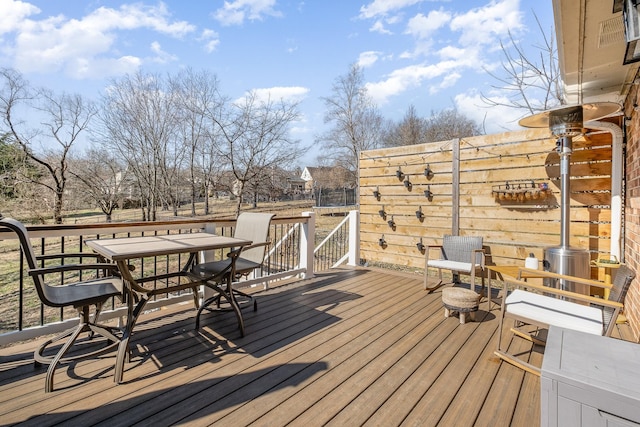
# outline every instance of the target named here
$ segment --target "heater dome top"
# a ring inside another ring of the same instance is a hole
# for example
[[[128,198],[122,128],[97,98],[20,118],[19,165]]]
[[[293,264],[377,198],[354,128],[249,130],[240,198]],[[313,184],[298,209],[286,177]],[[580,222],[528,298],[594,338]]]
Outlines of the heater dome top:
[[[579,105],[569,106],[561,106],[557,108],[538,113],[524,118],[519,121],[520,126],[532,128],[548,128],[553,130],[554,126],[561,124],[574,125],[581,127],[584,122],[586,122],[600,119],[620,111],[621,107],[618,103],[610,102],[597,102]]]

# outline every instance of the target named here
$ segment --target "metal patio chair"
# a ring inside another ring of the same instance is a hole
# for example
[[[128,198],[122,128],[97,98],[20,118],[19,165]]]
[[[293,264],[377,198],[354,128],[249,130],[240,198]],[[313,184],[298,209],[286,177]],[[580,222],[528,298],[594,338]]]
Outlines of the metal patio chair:
[[[28,274],[32,277],[38,296],[43,304],[52,307],[73,307],[79,312],[79,325],[45,342],[34,351],[34,360],[36,365],[49,364],[45,382],[45,392],[53,391],[53,381],[55,370],[58,364],[99,355],[116,348],[120,341],[117,335],[117,329],[97,323],[98,318],[103,304],[113,297],[123,297],[123,286],[121,278],[105,273],[117,269],[116,265],[107,263],[63,264],[52,266],[39,266],[37,263],[55,259],[82,258],[97,258],[96,254],[74,253],[36,256],[32,246],[25,226],[17,220],[9,218],[0,218],[0,227],[5,227],[15,232],[19,239],[21,248],[28,265]],[[91,340],[95,334],[103,336],[108,342],[108,346],[66,358],[64,357],[84,332],[88,332]],[[103,276],[87,280],[79,280],[70,284],[51,285],[44,279],[49,275],[57,273],[57,277],[66,272],[90,271],[101,272]],[[45,355],[48,346],[58,342],[63,343],[60,349],[54,355]],[[96,306],[95,314],[92,321],[90,314],[90,306]]]
[[[205,309],[211,310],[210,305],[216,303],[216,309],[221,309],[221,301],[225,300],[232,305],[236,303],[240,306],[253,305],[253,310],[257,311],[257,302],[253,296],[233,288],[231,282],[247,276],[263,265],[266,249],[269,244],[269,230],[274,213],[250,213],[244,212],[238,216],[234,230],[233,237],[252,241],[252,244],[231,251],[226,259],[216,261],[197,264],[192,267],[191,273],[197,277],[204,280],[206,285],[217,293],[204,301],[198,311],[196,318],[196,329],[199,329],[200,314]],[[240,312],[234,308],[238,317],[242,335],[244,335],[244,325]],[[229,291],[223,292],[221,286],[225,280],[230,280],[227,286]],[[229,296],[235,301],[229,301]],[[227,294],[232,291],[233,295]]]

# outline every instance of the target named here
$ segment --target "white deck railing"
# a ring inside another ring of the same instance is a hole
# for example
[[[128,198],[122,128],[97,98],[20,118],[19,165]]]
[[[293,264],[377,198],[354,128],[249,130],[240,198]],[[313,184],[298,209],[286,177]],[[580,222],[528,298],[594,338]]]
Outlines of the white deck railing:
[[[243,287],[263,285],[265,289],[274,282],[297,277],[304,279],[312,277],[317,268],[326,270],[326,262],[330,257],[330,267],[334,267],[347,261],[347,265],[359,265],[358,211],[351,211],[344,221],[314,249],[315,231],[315,213],[306,211],[301,217],[273,218],[270,234],[274,243],[266,256],[263,270],[257,276],[236,284]],[[3,328],[0,334],[0,345],[63,331],[75,325],[78,321],[73,310],[54,310],[43,306],[38,300],[29,277],[24,272],[24,264],[16,236],[7,230],[0,230],[0,240],[6,240],[5,251],[15,255],[15,272],[0,277],[0,289],[6,290],[0,297],[0,312]],[[224,235],[231,235],[235,221],[225,220],[176,220],[178,221],[71,225],[36,225],[27,227],[35,249],[41,254],[90,251],[83,243],[85,238],[101,238],[158,233],[194,232],[206,229]],[[172,295],[149,302],[146,309],[151,310],[170,304],[192,302],[192,295],[189,291],[176,295]],[[110,309],[104,309],[100,316],[104,320],[117,318],[121,320],[126,313],[125,306],[114,301]],[[169,268],[169,258],[160,257],[146,264],[143,268]],[[30,315],[34,310],[40,312],[36,319]]]

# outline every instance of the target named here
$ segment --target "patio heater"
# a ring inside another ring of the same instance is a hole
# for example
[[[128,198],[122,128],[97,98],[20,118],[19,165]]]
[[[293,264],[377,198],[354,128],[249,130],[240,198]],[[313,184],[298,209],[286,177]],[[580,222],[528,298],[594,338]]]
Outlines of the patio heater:
[[[565,106],[533,115],[520,120],[519,124],[524,127],[540,128],[548,127],[556,138],[556,150],[560,157],[561,205],[561,225],[560,246],[545,248],[543,263],[545,270],[560,274],[570,275],[583,278],[590,278],[590,255],[588,250],[572,247],[570,245],[570,159],[572,152],[572,138],[583,133],[583,122],[601,119],[620,110],[618,103],[602,102],[573,106]],[[588,286],[567,281],[561,281],[560,285],[561,289],[584,294],[589,294]]]

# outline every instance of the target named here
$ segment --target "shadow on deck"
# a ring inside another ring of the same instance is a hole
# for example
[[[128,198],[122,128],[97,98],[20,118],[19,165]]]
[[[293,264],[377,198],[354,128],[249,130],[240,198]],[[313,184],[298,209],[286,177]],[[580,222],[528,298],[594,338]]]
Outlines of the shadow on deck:
[[[201,332],[193,331],[195,310],[188,303],[145,314],[132,340],[133,352],[121,385],[113,384],[113,354],[60,367],[57,372],[52,393],[44,394],[45,368],[34,368],[32,358],[35,341],[0,349],[0,419],[3,425],[21,423],[43,426],[64,423],[76,425],[189,424],[264,425],[373,425],[539,425],[539,378],[498,360],[493,354],[496,343],[498,306],[488,313],[484,301],[474,323],[460,324],[456,318],[444,319],[439,290],[430,295],[422,290],[422,277],[374,269],[344,269],[320,273],[314,278],[258,293],[258,312],[245,311],[246,336],[240,339],[232,313],[204,314]],[[542,352],[524,340],[513,340],[510,351],[526,355],[533,364],[541,364]]]

